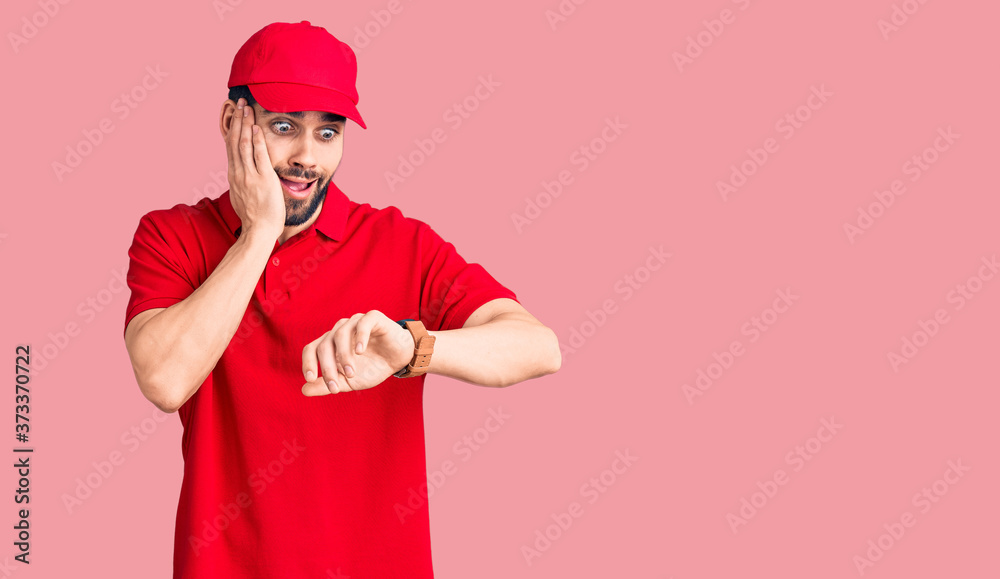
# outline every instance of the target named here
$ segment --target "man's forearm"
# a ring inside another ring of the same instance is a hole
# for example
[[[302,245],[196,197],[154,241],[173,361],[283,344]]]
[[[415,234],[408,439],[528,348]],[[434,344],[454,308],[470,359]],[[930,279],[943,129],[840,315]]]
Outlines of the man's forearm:
[[[164,410],[174,411],[194,394],[215,366],[236,332],[258,281],[274,248],[274,238],[244,231],[205,282],[184,300],[152,316],[135,334],[133,347],[130,351],[138,380],[144,394]]]
[[[558,339],[553,331],[535,320],[513,313],[501,313],[484,324],[452,330],[429,332],[436,340],[428,371],[478,385],[502,387],[556,372],[560,368],[561,358]]]

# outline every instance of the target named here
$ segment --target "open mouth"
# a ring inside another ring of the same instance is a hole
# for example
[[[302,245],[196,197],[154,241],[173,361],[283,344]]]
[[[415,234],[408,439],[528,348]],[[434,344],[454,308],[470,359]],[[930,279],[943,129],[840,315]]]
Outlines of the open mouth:
[[[316,180],[306,182],[289,180],[278,177],[283,187],[288,193],[290,195],[297,198],[306,198],[312,191]]]

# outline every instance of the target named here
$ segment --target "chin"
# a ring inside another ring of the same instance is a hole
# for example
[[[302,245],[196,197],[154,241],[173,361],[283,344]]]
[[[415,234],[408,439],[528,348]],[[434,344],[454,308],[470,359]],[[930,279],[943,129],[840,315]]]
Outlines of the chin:
[[[320,210],[319,204],[325,198],[327,190],[327,186],[322,187],[317,187],[315,191],[307,197],[303,198],[299,198],[293,197],[286,193],[284,194],[286,214],[285,226],[287,227],[300,225],[315,216],[315,213]]]

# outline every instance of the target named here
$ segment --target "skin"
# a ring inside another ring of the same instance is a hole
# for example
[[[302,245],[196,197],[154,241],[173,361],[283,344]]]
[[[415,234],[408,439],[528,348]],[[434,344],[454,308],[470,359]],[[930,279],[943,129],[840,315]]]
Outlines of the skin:
[[[242,99],[223,103],[219,126],[227,148],[231,204],[242,222],[242,233],[207,280],[186,299],[167,308],[153,308],[136,315],[126,328],[125,341],[140,389],[161,411],[174,412],[192,396],[214,368],[238,328],[255,287],[277,242],[282,243],[310,226],[319,215],[321,203],[307,220],[297,225],[287,225],[288,214],[301,211],[335,174],[343,155],[345,122],[332,122],[325,113],[309,111],[298,114],[266,112],[258,105],[246,107]],[[557,336],[513,299],[491,300],[477,309],[460,329],[428,333],[436,338],[429,372],[484,386],[503,387],[558,371],[562,361]],[[338,320],[332,328],[305,346],[301,353],[304,395],[312,397],[375,387],[409,363],[415,347],[411,334],[377,309]],[[308,200],[298,203],[283,191],[278,176],[319,180]]]
[[[286,219],[293,217],[301,218],[312,200],[320,195],[332,179],[343,158],[345,121],[333,121],[330,114],[313,111],[298,113],[279,113],[267,111],[258,104],[245,106],[244,98],[237,103],[228,99],[223,105],[220,117],[220,132],[226,141],[232,202],[245,227],[259,224],[269,232],[280,226],[284,229],[276,238],[281,243],[310,226],[318,216],[322,205],[317,206],[315,212],[299,225],[287,225]],[[302,200],[292,197],[281,187],[278,177],[317,181],[309,198]],[[278,210],[277,203],[279,199],[284,203],[283,211]],[[246,134],[247,123],[251,130],[250,139]],[[233,187],[234,178],[241,187]]]

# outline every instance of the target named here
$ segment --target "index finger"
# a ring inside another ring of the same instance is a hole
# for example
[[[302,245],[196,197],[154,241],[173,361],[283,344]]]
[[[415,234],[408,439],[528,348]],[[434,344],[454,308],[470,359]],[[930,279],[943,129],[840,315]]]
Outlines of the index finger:
[[[319,375],[317,348],[322,338],[322,336],[304,346],[302,355],[303,361],[303,372],[306,382],[302,388],[302,393],[306,396],[320,396],[330,394],[331,390],[323,377]]]
[[[302,364],[303,376],[307,382],[311,382],[319,377],[318,366],[317,348],[322,336],[305,345],[302,352]]]
[[[253,143],[253,155],[255,163],[255,168],[258,174],[262,174],[269,169],[273,171],[273,167],[271,164],[263,132],[263,128],[255,124],[255,112],[251,107],[250,114],[250,120]]]

